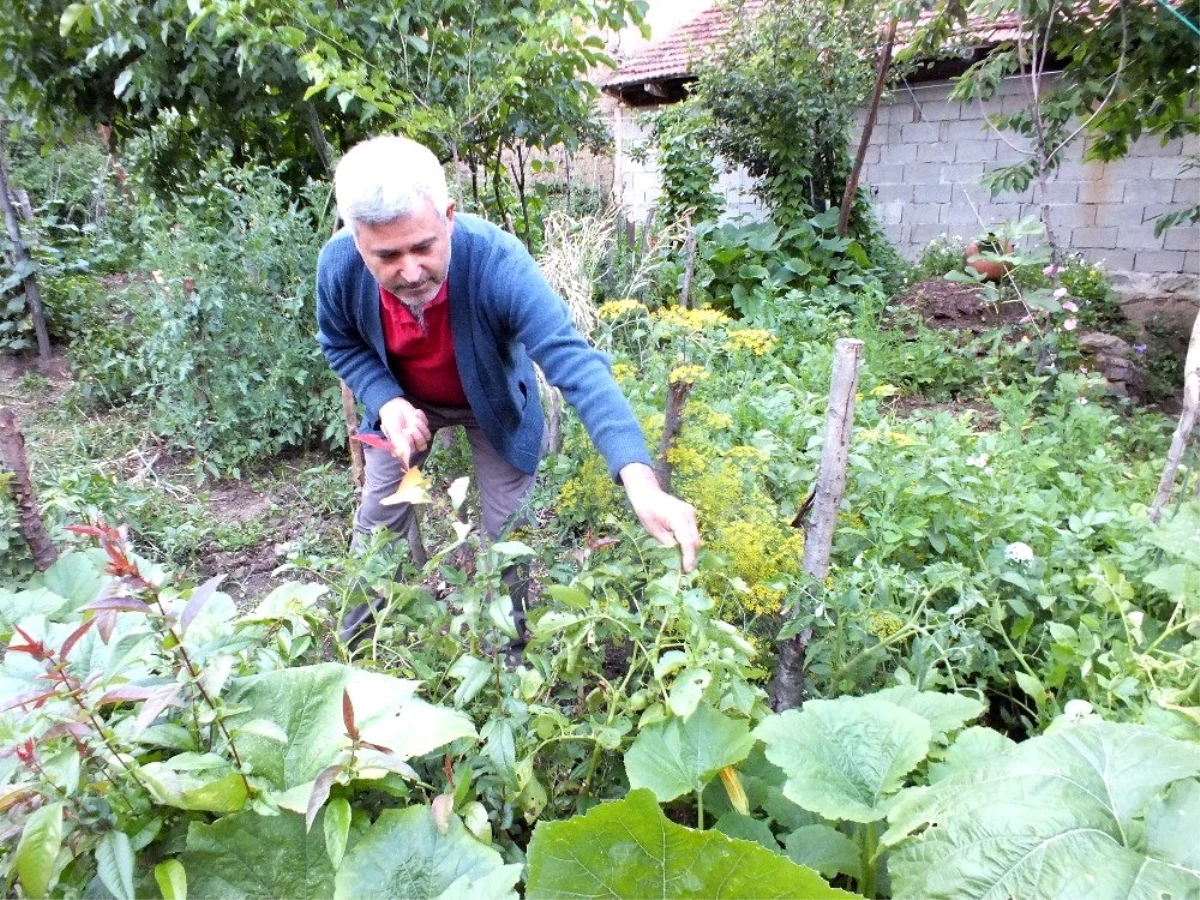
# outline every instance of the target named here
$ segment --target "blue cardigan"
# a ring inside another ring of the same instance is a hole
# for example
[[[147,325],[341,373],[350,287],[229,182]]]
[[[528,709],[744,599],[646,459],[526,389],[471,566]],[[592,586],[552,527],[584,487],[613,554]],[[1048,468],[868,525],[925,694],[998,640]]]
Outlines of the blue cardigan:
[[[573,327],[567,308],[546,282],[521,241],[480,218],[466,214],[455,215],[449,276],[450,321],[456,362],[467,400],[483,431],[500,454],[519,471],[534,475],[541,455],[544,425],[533,360],[575,409],[614,478],[627,463],[650,463],[643,435],[629,405],[612,377],[608,357],[592,348]],[[322,248],[317,267],[318,342],[332,368],[348,385],[365,408],[364,431],[379,431],[379,408],[405,393],[388,365],[380,311],[379,287],[356,249],[348,229],[343,229]]]

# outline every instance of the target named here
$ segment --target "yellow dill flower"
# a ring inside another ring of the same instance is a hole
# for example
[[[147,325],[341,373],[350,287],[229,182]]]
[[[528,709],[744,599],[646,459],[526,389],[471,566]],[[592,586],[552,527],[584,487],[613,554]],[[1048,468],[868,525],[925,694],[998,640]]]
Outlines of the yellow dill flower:
[[[697,410],[689,412],[690,418],[697,425],[712,432],[731,428],[733,420],[731,415],[717,412],[708,407],[701,407]]]
[[[694,475],[703,471],[705,467],[705,459],[703,455],[693,448],[685,445],[677,445],[671,447],[667,452],[667,460],[673,470],[682,475]]]
[[[894,612],[873,610],[868,613],[867,618],[866,630],[874,636],[881,639],[889,637],[897,632],[902,628],[904,623],[902,618]]]
[[[716,310],[708,309],[680,309],[675,307],[658,309],[653,315],[663,323],[697,331],[712,327],[719,327],[727,324],[732,320],[724,314]]]
[[[919,443],[916,439],[903,432],[889,431],[887,434],[887,438],[890,442],[899,447],[908,447],[913,446]]]
[[[882,434],[876,429],[860,429],[856,437],[860,440],[868,442],[875,442],[882,439]]]
[[[677,367],[670,372],[669,379],[670,384],[685,383],[693,384],[705,380],[709,377],[709,372],[703,367],[696,365],[685,365]]]
[[[597,316],[602,320],[611,321],[630,314],[646,312],[646,308],[637,300],[630,298],[606,301],[597,308]]]
[[[769,455],[760,449],[747,445],[737,445],[723,452],[723,456],[730,460],[756,466],[766,463],[769,459]]]
[[[898,388],[890,384],[885,384],[876,385],[870,392],[870,396],[877,397],[890,397],[898,395],[901,393]]]
[[[729,332],[724,345],[727,350],[732,351],[745,350],[756,356],[764,356],[772,350],[777,342],[777,338],[768,331],[761,329],[742,329]]]
[[[625,363],[618,362],[612,365],[612,374],[615,380],[620,381],[635,378],[639,371],[634,367]]]

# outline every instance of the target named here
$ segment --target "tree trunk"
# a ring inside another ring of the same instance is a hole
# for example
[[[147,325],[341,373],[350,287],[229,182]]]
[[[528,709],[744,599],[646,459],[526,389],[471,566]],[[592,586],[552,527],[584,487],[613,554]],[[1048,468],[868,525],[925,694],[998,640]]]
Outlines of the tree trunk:
[[[43,523],[33,487],[27,460],[23,436],[17,426],[13,412],[7,408],[0,408],[0,462],[11,474],[11,492],[17,511],[20,530],[30,549],[36,569],[46,571],[57,560],[58,553]]]
[[[837,512],[845,491],[849,447],[852,434],[855,400],[864,345],[859,339],[836,340],[823,450],[809,523],[806,529],[803,568],[810,577],[822,583],[827,578]],[[772,689],[771,706],[778,712],[799,706],[803,701],[804,670],[807,646],[812,630],[806,628],[800,633],[781,642],[779,663]]]
[[[864,124],[863,131],[852,168],[848,176],[842,199],[836,234],[840,237],[847,234],[851,215],[866,154],[876,121],[882,94],[888,75],[899,20],[894,16],[889,24],[888,33],[878,63],[875,84]]]
[[[311,139],[324,169],[329,176],[334,174],[333,155],[332,150],[325,135],[316,109],[311,102],[303,101],[303,106]]]
[[[696,248],[696,232],[689,222],[687,226],[687,236],[685,242],[685,267],[680,297],[680,308],[685,309],[691,308],[690,296],[694,271]]]
[[[1163,509],[1170,498],[1179,464],[1200,412],[1200,314],[1194,323],[1185,364],[1183,408],[1178,425],[1174,433],[1165,468],[1149,513],[1150,520],[1156,524],[1160,519]]]
[[[669,382],[664,418],[664,424],[659,451],[659,457],[654,467],[656,476],[662,490],[670,492],[671,472],[671,465],[668,458],[669,452],[682,426],[684,405],[693,385],[692,381],[680,380]]]
[[[3,153],[0,151],[0,200],[9,236],[13,246],[14,268],[28,271],[23,280],[27,302],[34,324],[39,356],[43,361],[51,356],[50,339],[32,261],[22,241],[17,215],[11,199]]]

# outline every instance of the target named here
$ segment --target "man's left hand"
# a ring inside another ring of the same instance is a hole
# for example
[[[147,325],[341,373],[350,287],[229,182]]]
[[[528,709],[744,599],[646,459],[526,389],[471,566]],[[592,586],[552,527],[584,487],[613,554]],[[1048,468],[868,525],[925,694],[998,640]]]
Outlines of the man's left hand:
[[[638,519],[650,534],[665,546],[680,546],[683,570],[688,573],[694,568],[700,540],[696,522],[695,509],[689,504],[667,493],[661,489],[652,469],[644,464],[636,463],[625,466],[620,472],[621,480]]]

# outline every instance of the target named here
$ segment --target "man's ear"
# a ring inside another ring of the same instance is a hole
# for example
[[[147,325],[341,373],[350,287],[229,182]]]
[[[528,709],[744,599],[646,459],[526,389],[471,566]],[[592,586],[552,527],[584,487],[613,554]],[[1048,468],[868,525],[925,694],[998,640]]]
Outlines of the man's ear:
[[[447,207],[445,216],[450,230],[452,232],[454,223],[455,205],[453,201],[450,201]]]

